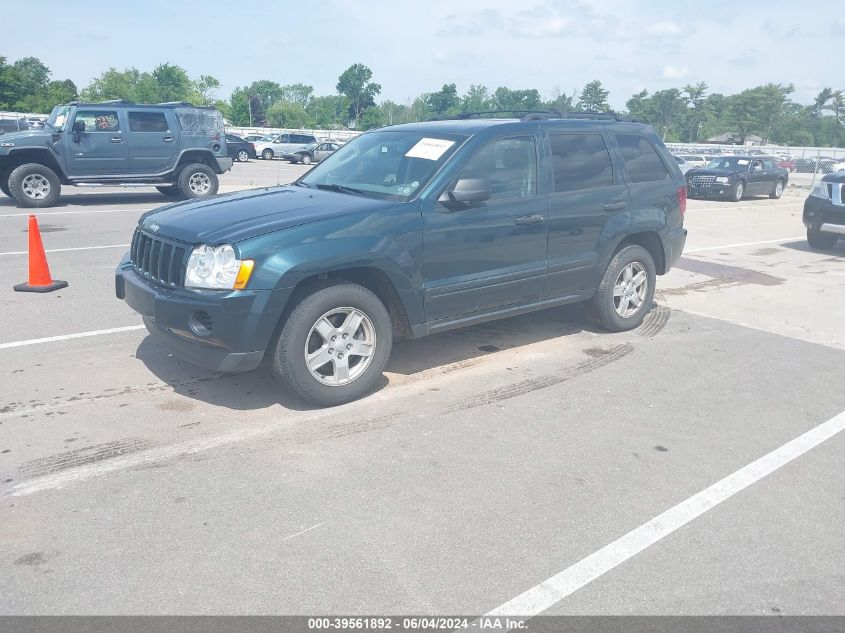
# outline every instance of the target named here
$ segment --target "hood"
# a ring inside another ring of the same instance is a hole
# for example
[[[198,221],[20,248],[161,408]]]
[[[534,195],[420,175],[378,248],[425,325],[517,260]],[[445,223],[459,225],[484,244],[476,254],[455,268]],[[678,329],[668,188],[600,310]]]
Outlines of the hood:
[[[693,168],[685,172],[687,176],[699,175],[704,176],[727,176],[739,173],[745,173],[746,170],[743,169],[729,168],[709,169],[703,168]]]
[[[43,129],[9,132],[0,134],[0,143],[4,144],[9,143],[14,143],[14,147],[30,147],[43,146],[52,144],[52,133],[48,127]],[[2,147],[3,152],[7,152],[13,149],[13,147]]]
[[[301,224],[362,211],[369,211],[393,203],[360,196],[295,186],[285,186],[226,194],[199,201],[188,201],[159,208],[142,215],[139,224],[146,230],[154,234],[193,244],[203,243],[208,245],[231,244],[260,235]]]

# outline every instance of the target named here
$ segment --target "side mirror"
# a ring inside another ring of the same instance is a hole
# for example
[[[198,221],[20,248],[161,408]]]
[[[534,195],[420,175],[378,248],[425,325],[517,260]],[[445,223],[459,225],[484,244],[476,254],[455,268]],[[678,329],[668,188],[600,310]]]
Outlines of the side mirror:
[[[438,201],[447,205],[450,203],[460,203],[466,205],[478,204],[489,199],[491,194],[488,182],[482,178],[459,179],[452,189],[444,191]]]

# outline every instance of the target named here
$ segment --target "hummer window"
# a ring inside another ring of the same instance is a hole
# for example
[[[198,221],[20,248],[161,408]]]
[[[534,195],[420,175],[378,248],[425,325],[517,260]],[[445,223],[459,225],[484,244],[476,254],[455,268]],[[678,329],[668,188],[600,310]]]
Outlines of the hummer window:
[[[86,132],[111,132],[120,130],[117,112],[113,111],[78,111],[74,122],[84,122]]]
[[[165,114],[160,112],[128,112],[130,130],[134,132],[164,132],[168,131],[168,126]]]

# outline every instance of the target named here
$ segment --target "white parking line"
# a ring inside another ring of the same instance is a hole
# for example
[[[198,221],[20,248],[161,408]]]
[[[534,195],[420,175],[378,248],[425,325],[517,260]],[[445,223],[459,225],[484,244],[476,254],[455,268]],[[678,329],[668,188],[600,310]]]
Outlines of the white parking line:
[[[130,244],[117,244],[115,245],[89,246],[83,247],[64,248],[54,249],[46,249],[45,252],[48,253],[91,250],[105,249],[120,248],[128,248]],[[15,251],[13,252],[0,252],[0,256],[17,255],[24,255],[28,254],[28,251]]]
[[[0,343],[0,350],[27,346],[74,339],[119,333],[144,329],[145,325],[135,325],[131,326],[127,326],[107,329],[91,331],[26,340],[16,341],[5,343]]]
[[[685,500],[564,570],[512,599],[488,613],[489,617],[509,615],[527,617],[535,616],[669,535],[716,506],[763,478],[779,469],[845,429],[845,413],[844,411]]]
[[[726,245],[706,247],[694,249],[685,249],[683,254],[693,253],[714,250],[752,246],[800,240],[806,239],[805,234],[800,236],[796,236],[770,240],[752,242],[728,244]]]
[[[14,218],[16,217],[27,218],[31,215],[37,215],[37,217],[59,215],[84,214],[102,214],[107,213],[130,212],[144,213],[153,209],[143,209],[119,208],[117,209],[91,210],[82,210],[60,211],[49,212],[27,213],[18,213],[0,214],[0,218]]]

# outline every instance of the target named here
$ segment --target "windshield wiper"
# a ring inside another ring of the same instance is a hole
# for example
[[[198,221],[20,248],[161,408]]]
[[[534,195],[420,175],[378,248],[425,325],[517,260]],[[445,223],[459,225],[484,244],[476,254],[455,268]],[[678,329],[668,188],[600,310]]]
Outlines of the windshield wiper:
[[[313,186],[319,189],[334,191],[342,193],[346,193],[358,195],[366,195],[366,192],[362,190],[342,185],[336,184],[315,184]]]

